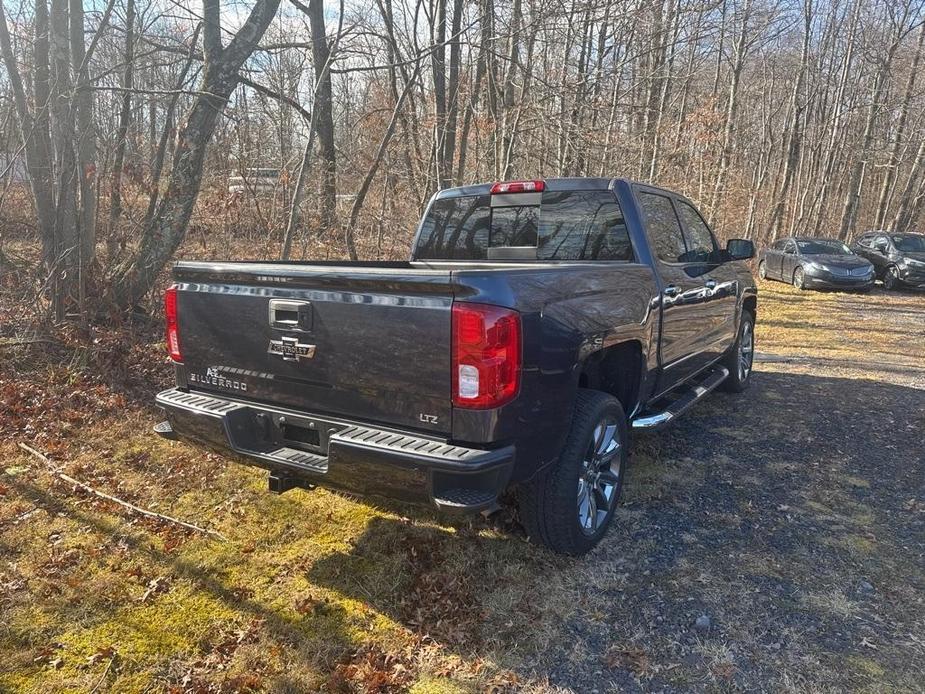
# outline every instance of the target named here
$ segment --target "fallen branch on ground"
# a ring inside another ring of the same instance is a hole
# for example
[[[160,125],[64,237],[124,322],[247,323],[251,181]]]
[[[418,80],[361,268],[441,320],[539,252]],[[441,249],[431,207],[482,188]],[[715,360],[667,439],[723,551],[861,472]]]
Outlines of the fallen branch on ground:
[[[135,513],[175,524],[194,531],[213,536],[223,541],[227,541],[227,538],[217,531],[206,529],[184,521],[136,506],[126,501],[100,491],[68,475],[55,466],[47,456],[26,444],[19,442],[18,446],[46,464],[50,472],[61,479],[93,495],[120,505]]]
[[[40,337],[35,339],[8,339],[0,340],[0,347],[24,346],[28,345],[45,343],[49,344],[54,341]]]

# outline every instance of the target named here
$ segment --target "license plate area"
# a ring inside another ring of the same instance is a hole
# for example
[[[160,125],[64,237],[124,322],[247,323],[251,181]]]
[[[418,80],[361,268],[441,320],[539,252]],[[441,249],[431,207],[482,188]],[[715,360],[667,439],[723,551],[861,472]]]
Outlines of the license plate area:
[[[263,424],[262,438],[265,446],[270,447],[286,447],[327,457],[329,440],[332,435],[343,429],[346,425],[319,418],[270,412],[261,412],[256,416]]]
[[[321,445],[320,438],[320,433],[316,427],[305,427],[290,423],[284,422],[280,427],[283,440],[285,444],[298,448],[305,448],[313,452],[320,452]]]

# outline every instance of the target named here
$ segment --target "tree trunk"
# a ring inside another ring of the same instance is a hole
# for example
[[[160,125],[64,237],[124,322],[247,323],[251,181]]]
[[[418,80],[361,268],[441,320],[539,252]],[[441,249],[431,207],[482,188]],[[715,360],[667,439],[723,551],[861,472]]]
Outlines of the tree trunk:
[[[792,109],[792,118],[784,164],[783,179],[775,197],[767,229],[767,237],[773,240],[777,237],[780,222],[800,155],[802,140],[803,114],[805,107],[802,94],[808,66],[813,16],[812,0],[806,0],[804,4],[804,32],[799,70],[791,97]]]
[[[884,89],[887,84],[893,59],[900,43],[900,36],[897,36],[888,49],[887,54],[877,72],[865,121],[861,144],[858,154],[851,168],[843,206],[839,231],[839,238],[845,240],[849,238],[856,224],[861,190],[869,159],[874,136],[874,127],[881,108]]]
[[[88,267],[95,257],[96,239],[96,197],[95,186],[97,169],[96,162],[97,141],[92,109],[92,93],[89,87],[89,67],[86,60],[86,50],[84,32],[84,16],[82,0],[70,0],[70,37],[71,57],[76,83],[74,106],[76,110],[77,140],[77,167],[79,179],[81,251],[82,266]]]
[[[204,65],[201,89],[179,134],[170,179],[150,224],[145,228],[140,247],[134,258],[117,271],[112,288],[115,300],[125,308],[137,304],[154,285],[158,274],[173,255],[183,240],[200,190],[203,164],[207,148],[219,117],[238,82],[238,71],[256,47],[276,13],[280,0],[257,0],[247,19],[226,47],[222,47],[218,15],[218,0],[204,0]]]
[[[330,49],[326,35],[323,0],[309,0],[308,4],[312,46],[313,64],[317,88],[313,110],[318,109],[317,130],[321,161],[321,224],[323,228],[332,228],[336,222],[336,155],[333,113],[333,95],[331,73],[327,68],[330,58]]]
[[[118,247],[117,228],[122,212],[121,196],[126,154],[128,130],[131,122],[134,81],[134,57],[135,7],[134,0],[126,0],[125,46],[124,51],[124,66],[122,78],[122,86],[123,90],[116,137],[116,148],[114,158],[110,196],[110,210],[107,237],[109,256],[113,258]]]
[[[21,133],[30,186],[35,203],[42,248],[42,261],[45,272],[53,273],[56,263],[54,176],[50,135],[49,103],[49,55],[48,12],[46,0],[37,0],[34,21],[33,68],[34,114],[30,109],[29,101],[12,45],[3,2],[0,0],[0,47],[9,80]]]
[[[885,224],[890,200],[896,179],[897,170],[900,163],[900,152],[903,146],[906,127],[911,103],[914,97],[915,85],[919,67],[925,42],[925,21],[920,29],[915,51],[906,84],[901,104],[899,117],[889,156],[889,160],[884,175],[879,198],[875,225],[876,229],[882,229]]]
[[[51,82],[50,99],[56,174],[55,228],[57,261],[62,271],[55,295],[56,317],[62,318],[69,307],[82,304],[80,285],[82,277],[81,253],[77,206],[78,177],[75,144],[75,112],[72,95],[68,0],[51,0],[50,13]]]
[[[925,136],[920,140],[920,144],[902,192],[900,196],[900,202],[893,220],[893,229],[898,232],[904,232],[909,231],[916,213],[915,196],[915,191],[923,177],[923,170],[925,170]]]
[[[443,138],[444,148],[442,159],[443,163],[443,179],[440,184],[441,188],[453,186],[454,182],[453,174],[456,145],[456,135],[459,106],[459,78],[461,54],[461,42],[460,35],[464,4],[463,0],[454,0],[451,32],[450,57],[446,109],[446,126]]]
[[[406,84],[394,108],[390,121],[378,147],[375,157],[357,192],[345,230],[345,241],[351,260],[358,261],[358,255],[355,243],[355,228],[367,194],[384,156],[389,143],[394,133],[399,114],[418,74],[417,69],[412,78]]]

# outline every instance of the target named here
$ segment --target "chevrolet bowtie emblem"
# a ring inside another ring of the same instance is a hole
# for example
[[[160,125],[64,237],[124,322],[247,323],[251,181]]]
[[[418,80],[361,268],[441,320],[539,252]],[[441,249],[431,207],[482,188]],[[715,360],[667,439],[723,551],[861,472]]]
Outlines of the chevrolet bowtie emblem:
[[[316,345],[310,344],[300,343],[296,337],[283,337],[279,340],[271,340],[268,350],[268,354],[279,355],[285,360],[290,361],[298,361],[301,359],[310,359],[314,357]]]

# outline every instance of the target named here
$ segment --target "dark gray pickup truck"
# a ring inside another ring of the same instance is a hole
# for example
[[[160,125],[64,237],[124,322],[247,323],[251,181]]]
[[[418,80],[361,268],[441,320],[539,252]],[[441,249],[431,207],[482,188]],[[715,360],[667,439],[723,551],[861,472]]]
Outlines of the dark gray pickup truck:
[[[666,424],[718,385],[737,392],[748,386],[753,354],[757,289],[743,260],[755,255],[750,241],[733,240],[722,250],[694,204],[676,193],[621,179],[582,178],[488,184],[444,190],[433,197],[420,224],[409,262],[179,262],[165,300],[168,348],[176,368],[177,386],[156,396],[168,419],[154,427],[162,436],[190,439],[269,470],[272,492],[315,485],[468,511],[492,509],[505,490],[516,489],[521,518],[531,539],[562,553],[581,554],[595,545],[607,530],[624,481],[630,429],[645,430]]]

